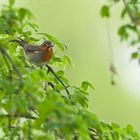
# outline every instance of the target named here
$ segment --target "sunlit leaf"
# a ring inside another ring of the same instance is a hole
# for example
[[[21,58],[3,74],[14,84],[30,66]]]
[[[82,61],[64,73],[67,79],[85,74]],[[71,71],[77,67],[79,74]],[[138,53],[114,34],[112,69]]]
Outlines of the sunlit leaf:
[[[88,81],[83,81],[81,85],[81,87],[83,90],[87,90],[88,88],[89,87],[93,89],[94,89],[94,86],[92,85],[93,84]]]
[[[101,8],[100,15],[103,17],[108,17],[106,18],[110,17],[110,13],[109,9],[110,11],[109,6],[105,5]]]
[[[9,0],[10,7],[11,5],[12,7],[15,2],[15,0]]]
[[[135,52],[131,54],[131,58],[133,59],[137,59],[139,55],[138,52]]]

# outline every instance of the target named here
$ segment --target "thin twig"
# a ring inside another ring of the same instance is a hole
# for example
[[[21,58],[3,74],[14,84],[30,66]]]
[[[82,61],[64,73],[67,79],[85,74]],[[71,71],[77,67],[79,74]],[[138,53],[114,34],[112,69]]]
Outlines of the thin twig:
[[[111,32],[109,20],[108,18],[106,21],[106,24],[107,34],[108,40],[108,44],[110,52],[110,58],[111,56],[110,60],[112,64],[114,60],[113,46],[111,36]]]
[[[69,91],[66,86],[62,81],[56,74],[52,68],[52,67],[46,64],[46,66],[48,69],[56,78],[62,85],[66,91],[68,95],[68,96],[70,100],[70,95]]]
[[[55,85],[51,82],[48,82],[48,84],[51,88],[57,91],[59,94],[60,92],[60,91],[56,89],[55,89]]]
[[[110,81],[111,79],[111,84],[114,85],[116,84],[115,79],[114,81],[116,73],[117,70],[114,65],[114,59],[113,46],[111,37],[110,26],[108,18],[106,24],[107,29],[108,43],[109,48],[110,52],[110,68],[109,66],[110,70],[109,68],[111,74],[111,78]]]
[[[55,90],[59,93],[62,93],[57,89],[55,89],[55,85],[51,82],[48,82],[48,84],[51,88]],[[62,98],[67,98],[65,96],[61,95]]]
[[[35,117],[29,114],[19,114],[21,115],[17,114],[15,114],[11,116],[14,118],[20,117],[19,118],[29,119],[34,120],[38,118],[36,117]],[[8,118],[12,115],[9,114],[1,114],[0,116],[1,120],[3,118]]]

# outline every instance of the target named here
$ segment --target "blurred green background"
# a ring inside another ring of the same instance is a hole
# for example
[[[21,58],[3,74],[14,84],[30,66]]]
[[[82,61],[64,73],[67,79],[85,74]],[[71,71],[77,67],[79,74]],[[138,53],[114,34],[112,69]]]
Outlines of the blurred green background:
[[[17,0],[16,6],[26,7],[30,9],[35,17],[36,22],[40,27],[40,31],[46,32],[57,37],[58,39],[67,44],[68,48],[67,53],[71,56],[74,63],[76,67],[74,69],[70,68],[67,69],[67,74],[72,84],[79,85],[82,80],[88,80],[94,83],[95,91],[91,91],[89,98],[89,110],[97,114],[99,118],[105,121],[118,123],[122,126],[127,124],[131,124],[138,130],[140,130],[140,91],[139,87],[140,83],[140,77],[139,79],[140,70],[138,64],[135,62],[130,61],[129,55],[132,50],[129,48],[127,48],[127,43],[120,43],[120,40],[117,34],[117,30],[119,26],[127,21],[121,21],[120,17],[119,12],[122,6],[121,4],[114,6],[111,11],[111,19],[107,20],[100,17],[99,13],[101,6],[107,2],[106,0]],[[113,87],[110,83],[110,75],[109,68],[111,56],[110,51],[108,40],[107,32],[107,28],[106,24],[108,21],[110,25],[111,37],[114,55],[114,62],[117,67],[118,72],[118,76],[116,77],[117,85]]]

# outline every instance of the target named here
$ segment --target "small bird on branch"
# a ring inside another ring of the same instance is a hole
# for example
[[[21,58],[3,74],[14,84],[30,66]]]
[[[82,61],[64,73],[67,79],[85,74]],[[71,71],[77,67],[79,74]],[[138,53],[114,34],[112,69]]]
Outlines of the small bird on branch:
[[[51,66],[48,65],[49,62],[53,56],[53,48],[54,44],[50,41],[48,40],[44,41],[41,45],[30,45],[24,40],[20,38],[16,39],[10,41],[12,42],[16,42],[21,46],[22,46],[25,51],[25,53],[30,63],[41,67],[45,65],[48,69],[48,72],[51,72],[62,85],[66,91],[68,95],[68,96],[70,100],[70,95],[69,90],[68,90],[66,85],[63,82],[57,75],[54,71]],[[51,87],[53,87],[54,89],[54,87],[51,83]]]
[[[13,40],[10,41],[12,42],[16,42],[21,46],[22,46],[25,51],[25,53],[30,63],[35,65],[38,66],[42,66],[48,64],[48,63],[51,59],[53,56],[53,48],[54,44],[50,41],[48,40],[44,41],[41,45],[30,45],[25,41],[20,38]]]

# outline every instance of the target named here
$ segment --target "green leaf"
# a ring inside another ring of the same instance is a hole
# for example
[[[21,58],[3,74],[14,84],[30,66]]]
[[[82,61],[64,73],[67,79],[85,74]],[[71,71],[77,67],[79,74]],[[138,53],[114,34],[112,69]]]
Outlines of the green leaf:
[[[79,91],[74,91],[76,92],[72,95],[71,96],[71,100],[76,106],[76,104],[80,104],[81,106],[85,108],[88,107],[88,103],[87,105],[88,100],[84,94],[83,96],[83,93]]]
[[[57,76],[60,77],[64,75],[64,71],[61,70],[57,72]]]
[[[54,56],[53,59],[53,61],[58,62],[62,62],[62,59],[59,57]]]
[[[93,84],[88,81],[83,81],[81,85],[81,87],[85,92],[88,88],[89,87],[91,88],[94,89],[94,86],[92,85]]]
[[[19,17],[20,22],[21,21],[26,17],[30,18],[29,19],[33,17],[32,13],[27,9],[25,8],[20,8],[18,11]]]
[[[127,13],[129,9],[129,7],[127,6],[125,6],[121,13],[121,18],[124,18]]]
[[[137,59],[139,55],[138,52],[135,52],[131,54],[131,58],[133,59]]]
[[[129,37],[127,30],[126,31],[126,26],[123,26],[119,28],[118,32],[119,36],[120,34],[121,40],[125,40],[128,39],[128,35]]]
[[[69,64],[72,66],[73,66],[72,61],[70,57],[66,55],[64,55],[63,58],[63,63],[64,65]]]
[[[27,12],[24,8],[20,8],[18,11],[19,15],[19,20],[22,21],[25,17],[27,13]]]
[[[106,18],[110,17],[110,14],[109,9],[110,11],[109,6],[105,5],[101,8],[100,15],[103,17],[108,17]]]
[[[130,35],[130,31],[134,33],[137,33],[136,27],[134,25],[128,24],[124,24],[126,25],[121,26],[118,31],[119,36],[120,34],[121,40],[127,40]]]
[[[126,128],[127,132],[130,133],[134,131],[133,127],[131,125],[127,125]]]
[[[10,7],[11,6],[13,6],[15,2],[15,0],[9,0]]]
[[[32,35],[32,32],[30,31],[25,31],[27,32],[23,32],[23,36],[25,33],[25,35],[30,36]]]
[[[131,0],[131,4],[137,4],[138,0]]]

